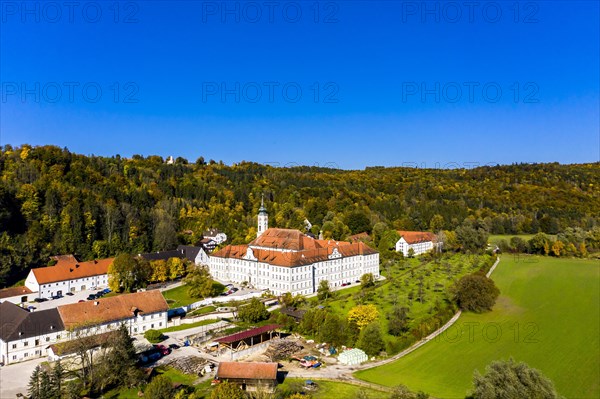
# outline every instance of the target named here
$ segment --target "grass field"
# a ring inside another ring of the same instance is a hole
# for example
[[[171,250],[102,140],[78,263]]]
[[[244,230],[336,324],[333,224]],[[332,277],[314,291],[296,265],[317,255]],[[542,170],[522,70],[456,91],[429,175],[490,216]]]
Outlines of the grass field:
[[[218,319],[206,319],[208,320],[203,320],[193,323],[186,324],[182,324],[177,326],[174,326],[159,330],[163,333],[165,333],[184,330],[197,327],[211,324],[215,323],[219,321]]]
[[[175,288],[163,291],[163,295],[169,304],[170,308],[175,308],[189,305],[200,300],[196,298],[191,298],[188,293],[188,288],[185,284]]]
[[[509,234],[505,235],[489,235],[488,240],[489,244],[495,244],[497,245],[499,241],[503,239],[509,242],[512,237],[519,237],[526,241],[530,240],[535,234]],[[556,239],[556,235],[554,235],[549,234],[547,235],[553,239]]]
[[[517,262],[514,258],[504,257],[492,276],[502,293],[492,312],[481,314],[464,314],[453,327],[432,342],[401,359],[385,366],[357,373],[358,378],[389,386],[404,384],[413,390],[423,390],[438,398],[464,398],[471,387],[473,371],[478,370],[483,373],[490,361],[512,357],[540,370],[553,381],[559,393],[569,398],[600,398],[599,375],[600,371],[600,266],[597,261],[543,257],[530,259],[526,262]]]
[[[363,391],[366,396],[361,396],[370,399],[389,399],[390,393],[346,383],[314,379],[313,380],[317,385],[317,389],[309,391],[304,391],[313,399],[351,399],[359,397],[359,392]],[[279,385],[278,390],[284,392],[294,386],[303,386],[305,381],[302,379],[289,378]]]

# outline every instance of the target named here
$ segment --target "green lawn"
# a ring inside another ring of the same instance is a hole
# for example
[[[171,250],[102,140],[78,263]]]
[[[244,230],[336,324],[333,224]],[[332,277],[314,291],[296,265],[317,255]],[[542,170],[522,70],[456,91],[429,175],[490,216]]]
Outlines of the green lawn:
[[[366,394],[368,399],[389,399],[391,393],[341,382],[336,382],[316,379],[312,379],[317,385],[317,389],[309,391],[304,391],[313,399],[350,399],[358,397],[359,391],[364,391]],[[281,385],[280,383],[278,390],[285,391],[296,386],[303,386],[306,380],[290,378],[285,380]]]
[[[188,294],[188,288],[185,284],[175,288],[163,291],[163,295],[169,304],[170,308],[175,308],[189,305],[200,300],[201,299],[195,298],[191,298]]]
[[[513,258],[504,257],[492,276],[502,293],[492,312],[481,314],[464,314],[454,326],[437,339],[396,362],[374,369],[358,372],[357,376],[366,380],[390,386],[405,384],[414,391],[423,390],[438,398],[464,398],[471,387],[472,375],[475,370],[483,372],[490,361],[512,357],[540,370],[554,382],[559,393],[569,398],[596,398],[600,396],[599,376],[600,369],[600,266],[597,261],[538,257],[519,262]]]
[[[219,321],[218,319],[208,319],[206,320],[202,320],[198,322],[187,324],[182,324],[177,326],[169,327],[164,329],[158,330],[164,333],[165,333],[184,330],[192,328],[206,325],[213,324]]]
[[[379,321],[385,334],[385,339],[388,344],[387,350],[389,354],[396,353],[413,342],[414,338],[411,334],[410,330],[417,328],[423,320],[429,319],[437,312],[436,308],[446,307],[447,295],[447,289],[458,279],[466,274],[476,272],[486,261],[493,262],[492,258],[488,255],[445,254],[439,261],[426,261],[422,258],[405,259],[381,270],[387,279],[384,283],[379,282],[378,285],[364,302],[374,304],[380,313]],[[324,302],[314,298],[310,300],[310,306],[323,305],[340,316],[346,317],[349,310],[360,302],[360,283],[349,289],[335,292],[334,298]],[[408,308],[409,324],[409,331],[401,337],[394,337],[387,333],[387,316],[395,305]],[[419,298],[419,286],[422,282],[423,297]]]
[[[489,234],[488,241],[490,244],[495,244],[497,245],[499,241],[503,239],[509,242],[512,237],[519,237],[526,241],[530,240],[535,234],[516,234],[496,235],[492,235],[494,234],[490,235]],[[548,236],[555,240],[556,236],[557,235],[553,235],[549,234]]]

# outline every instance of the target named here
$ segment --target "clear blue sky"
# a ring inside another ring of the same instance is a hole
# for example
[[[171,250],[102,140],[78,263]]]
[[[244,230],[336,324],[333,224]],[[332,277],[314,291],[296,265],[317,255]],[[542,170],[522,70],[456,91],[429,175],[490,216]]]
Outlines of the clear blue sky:
[[[600,160],[599,1],[477,2],[425,2],[387,1],[319,1],[317,8],[314,1],[140,1],[134,2],[80,1],[78,7],[66,2],[17,2],[1,0],[0,79],[2,83],[0,144],[56,144],[84,154],[111,155],[151,154],[181,156],[193,161],[199,156],[231,163],[248,160],[264,163],[321,165],[354,168],[376,165],[448,166],[516,162],[594,162]]]

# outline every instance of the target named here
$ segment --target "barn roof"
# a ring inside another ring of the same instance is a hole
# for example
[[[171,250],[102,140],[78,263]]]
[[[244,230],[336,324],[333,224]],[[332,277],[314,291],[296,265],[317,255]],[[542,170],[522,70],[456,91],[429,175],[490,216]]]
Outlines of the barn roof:
[[[239,341],[256,336],[260,335],[267,332],[273,331],[281,327],[281,325],[273,324],[251,329],[216,339],[215,338],[215,342],[224,343],[231,343]]]
[[[277,371],[278,365],[277,363],[247,362],[220,362],[215,376],[219,379],[243,379],[250,380],[248,379],[263,380],[277,380]]]

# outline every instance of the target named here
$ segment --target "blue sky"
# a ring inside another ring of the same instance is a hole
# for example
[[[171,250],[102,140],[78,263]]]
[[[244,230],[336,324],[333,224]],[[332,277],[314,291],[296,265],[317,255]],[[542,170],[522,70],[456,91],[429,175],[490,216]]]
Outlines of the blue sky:
[[[278,165],[325,165],[349,169],[375,165],[393,166],[449,167],[518,162],[596,162],[600,158],[599,8],[598,1],[548,1],[528,2],[498,1],[465,2],[359,1],[122,1],[80,1],[76,7],[69,2],[18,2],[1,0],[0,31],[0,144],[56,144],[84,154],[110,155],[155,154],[221,160],[229,164],[245,160]]]

